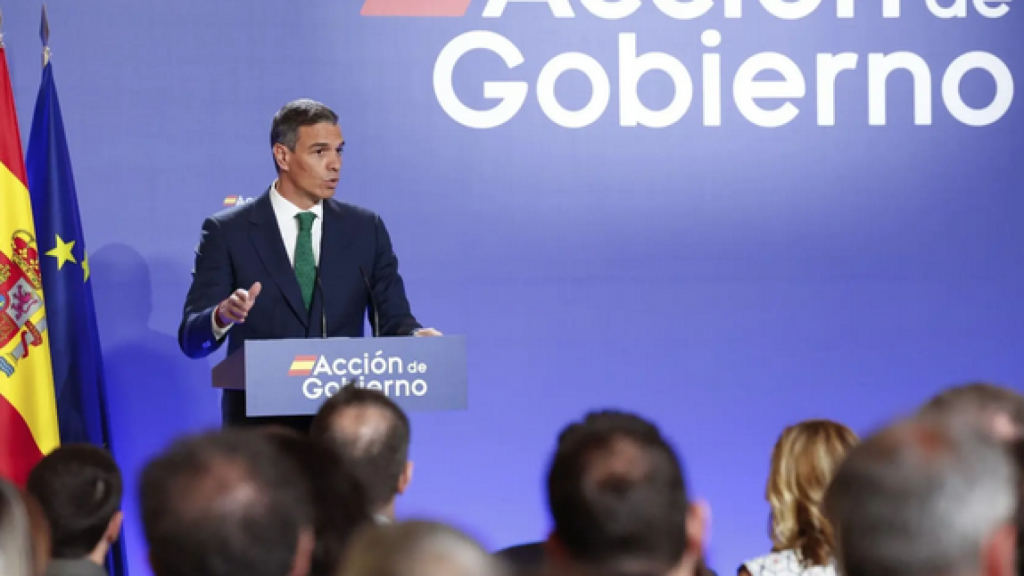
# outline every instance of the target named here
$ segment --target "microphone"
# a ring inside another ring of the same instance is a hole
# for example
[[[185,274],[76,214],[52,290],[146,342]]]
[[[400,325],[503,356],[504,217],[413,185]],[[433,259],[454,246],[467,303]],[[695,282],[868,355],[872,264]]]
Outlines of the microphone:
[[[370,283],[369,283],[362,266],[359,266],[359,271],[365,286],[366,286],[372,310],[373,317],[371,325],[373,337],[379,337],[379,321],[378,310]]]
[[[320,278],[319,268],[317,268],[315,278],[316,288],[319,292],[322,315],[322,338],[327,338],[328,332],[325,295]]]

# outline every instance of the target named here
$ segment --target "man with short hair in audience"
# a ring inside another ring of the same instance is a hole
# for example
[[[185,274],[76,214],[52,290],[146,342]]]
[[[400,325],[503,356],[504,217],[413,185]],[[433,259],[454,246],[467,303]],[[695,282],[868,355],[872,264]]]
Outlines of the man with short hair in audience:
[[[278,451],[268,438],[252,430],[228,429],[179,440],[145,466],[141,483],[141,512],[144,530],[149,547],[149,560],[155,576],[307,576],[314,544],[312,500],[307,486],[293,464]]]
[[[921,409],[919,415],[929,417],[977,420],[999,439],[1008,441],[1024,436],[1024,396],[1007,387],[985,382],[973,382],[946,389],[928,401]]]
[[[835,534],[838,571],[845,576],[1014,576],[1016,535],[1014,516],[1017,500],[1016,473],[1008,453],[992,435],[975,424],[933,418],[904,421],[874,434],[852,451],[841,466],[826,493],[825,508]]]
[[[324,403],[312,423],[311,434],[314,441],[323,443],[340,455],[347,467],[364,485],[371,508],[378,523],[389,523],[395,520],[395,498],[406,491],[411,480],[414,465],[409,461],[410,427],[408,418],[399,406],[379,391],[348,385]]]
[[[653,424],[637,416],[622,412],[606,411],[587,415],[581,422],[570,425],[561,434],[548,477],[548,498],[555,529],[547,542],[548,562],[555,573],[613,573],[619,576],[693,576],[703,569],[701,561],[705,522],[702,507],[690,502],[681,464],[674,450]]]
[[[47,576],[106,576],[104,564],[109,550],[119,537],[123,516],[121,511],[122,491],[122,479],[120,471],[112,456],[104,449],[89,444],[70,444],[58,448],[40,461],[32,470],[27,481],[27,491],[39,502],[50,525],[51,533],[51,560],[46,572]]]

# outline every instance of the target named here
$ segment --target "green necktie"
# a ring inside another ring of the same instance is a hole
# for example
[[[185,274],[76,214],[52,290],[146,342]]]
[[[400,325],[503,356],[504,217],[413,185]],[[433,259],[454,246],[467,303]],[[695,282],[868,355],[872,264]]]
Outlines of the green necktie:
[[[313,250],[312,237],[312,225],[317,216],[312,212],[302,212],[295,215],[299,222],[299,231],[296,243],[294,267],[297,279],[302,293],[303,301],[307,310],[310,308],[316,280],[317,268]]]

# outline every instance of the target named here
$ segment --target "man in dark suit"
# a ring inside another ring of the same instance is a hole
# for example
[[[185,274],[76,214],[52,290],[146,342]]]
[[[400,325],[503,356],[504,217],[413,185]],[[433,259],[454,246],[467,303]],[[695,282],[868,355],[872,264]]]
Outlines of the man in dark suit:
[[[363,335],[364,313],[369,312],[374,331],[381,336],[438,336],[439,331],[422,327],[411,313],[390,237],[380,217],[373,212],[334,200],[345,145],[336,114],[325,105],[309,100],[299,100],[286,104],[274,117],[270,139],[278,178],[265,193],[252,202],[220,213],[205,220],[179,332],[179,346],[188,357],[201,358],[218,349],[227,338],[229,354],[240,348],[246,339],[271,339]],[[245,417],[245,392],[226,390],[221,401],[224,425],[243,425],[275,423],[308,430],[310,418],[256,419]]]

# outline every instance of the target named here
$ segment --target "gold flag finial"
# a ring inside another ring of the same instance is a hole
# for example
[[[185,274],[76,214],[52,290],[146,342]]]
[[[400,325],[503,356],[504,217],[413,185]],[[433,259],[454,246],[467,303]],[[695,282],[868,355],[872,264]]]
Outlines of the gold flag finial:
[[[43,68],[47,65],[50,59],[49,37],[50,35],[47,10],[45,3],[42,6],[42,12],[40,30],[40,36],[43,46]]]

